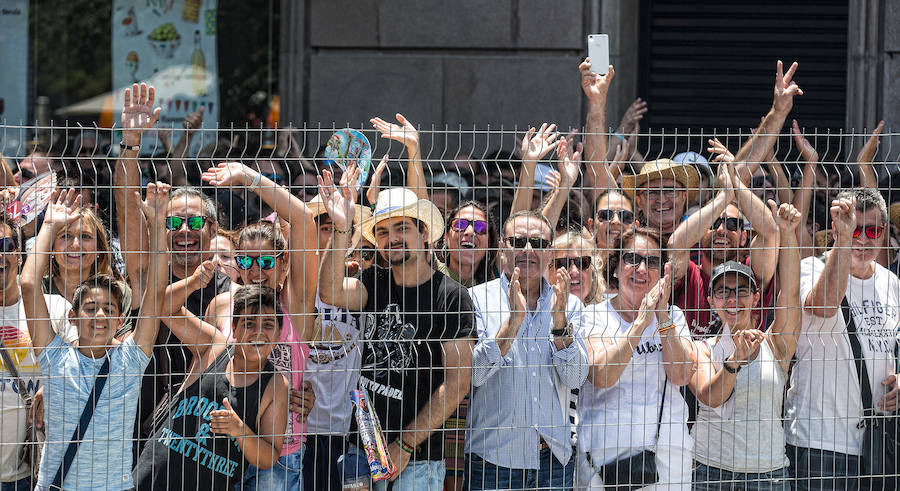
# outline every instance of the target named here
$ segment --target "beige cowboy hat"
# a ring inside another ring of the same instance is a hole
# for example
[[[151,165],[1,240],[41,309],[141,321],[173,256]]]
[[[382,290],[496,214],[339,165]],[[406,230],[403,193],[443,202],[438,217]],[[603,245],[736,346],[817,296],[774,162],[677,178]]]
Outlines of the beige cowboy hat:
[[[306,203],[313,215],[313,219],[327,212],[323,201],[320,194],[317,194],[313,199]],[[354,218],[354,224],[360,224],[365,220],[372,216],[372,211],[368,207],[357,204],[354,206],[356,210],[356,214]]]
[[[374,235],[374,228],[378,222],[395,217],[408,217],[416,219],[424,223],[427,228],[428,234],[427,243],[434,244],[442,237],[444,230],[444,222],[441,212],[430,200],[419,199],[413,191],[402,187],[385,189],[379,193],[372,216],[360,223],[361,236],[373,244],[377,244]]]
[[[652,180],[659,179],[674,179],[687,189],[687,203],[691,203],[699,192],[699,174],[694,165],[677,163],[670,159],[658,159],[644,164],[638,174],[622,176],[622,191],[633,201],[635,197],[635,190]]]

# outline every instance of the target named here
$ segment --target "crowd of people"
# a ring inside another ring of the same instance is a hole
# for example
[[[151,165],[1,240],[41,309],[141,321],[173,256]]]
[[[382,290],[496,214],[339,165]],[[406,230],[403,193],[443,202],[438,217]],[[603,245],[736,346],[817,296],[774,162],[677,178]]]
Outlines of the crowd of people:
[[[771,110],[735,154],[717,139],[709,139],[709,159],[692,150],[647,162],[638,150],[640,123],[649,106],[638,98],[613,132],[607,128],[606,95],[616,73],[595,74],[587,58],[579,67],[588,112],[583,135],[562,135],[552,123],[527,130],[513,151],[484,161],[462,154],[451,161],[425,162],[416,125],[397,113],[397,123],[372,118],[380,137],[401,143],[407,155],[399,167],[384,157],[361,187],[359,165],[325,166],[320,155],[302,156],[292,131],[281,131],[269,154],[248,150],[261,142],[224,138],[190,158],[187,151],[204,113],[189,115],[178,143],[167,134],[163,154],[148,157],[141,144],[159,117],[154,88],[139,83],[126,90],[116,155],[104,150],[104,134],[85,132],[62,153],[38,148],[12,166],[2,162],[3,200],[20,203],[26,186],[44,209],[30,214],[10,205],[0,221],[0,306],[4,388],[0,393],[0,479],[3,489],[220,489],[339,490],[370,475],[371,448],[364,446],[350,391],[363,390],[382,428],[384,454],[397,469],[390,478],[367,483],[377,490],[612,489],[896,489],[898,468],[872,460],[873,451],[894,454],[869,440],[870,428],[887,427],[900,403],[897,375],[900,286],[894,241],[900,214],[884,200],[873,165],[883,121],[849,167],[822,163],[795,119],[791,131],[799,158],[781,163],[774,148],[801,89],[793,79],[798,66],[777,66]]]

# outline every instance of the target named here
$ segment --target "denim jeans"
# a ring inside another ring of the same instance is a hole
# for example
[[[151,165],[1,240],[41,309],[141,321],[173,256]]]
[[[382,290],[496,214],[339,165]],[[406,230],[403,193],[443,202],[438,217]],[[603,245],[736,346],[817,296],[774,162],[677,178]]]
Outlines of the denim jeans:
[[[236,490],[263,491],[303,491],[302,472],[302,460],[305,447],[301,447],[299,451],[280,457],[272,468],[263,470],[251,465],[245,471],[242,483],[235,486]]]
[[[20,479],[17,481],[0,483],[0,491],[30,491],[33,489],[31,476]]]
[[[799,447],[787,445],[786,449],[790,462],[790,473],[794,481],[793,488],[800,491],[811,490],[854,490],[859,489],[860,457],[825,450]]]
[[[410,461],[406,467],[395,481],[383,480],[373,482],[371,490],[376,491],[385,491],[389,489],[393,491],[443,491],[446,469],[445,461],[418,460],[420,461]],[[350,445],[347,454],[341,457],[339,464],[342,475],[346,478],[368,475],[369,469],[364,450],[359,449],[356,445]]]
[[[765,473],[736,473],[698,463],[693,471],[693,491],[791,491],[789,480],[788,468],[784,468]]]
[[[564,465],[555,458],[550,449],[545,449],[540,452],[540,469],[511,469],[495,465],[472,453],[466,454],[466,479],[463,489],[471,491],[502,489],[535,489],[559,491],[566,491],[572,489],[575,465],[574,460],[574,452],[568,463]]]

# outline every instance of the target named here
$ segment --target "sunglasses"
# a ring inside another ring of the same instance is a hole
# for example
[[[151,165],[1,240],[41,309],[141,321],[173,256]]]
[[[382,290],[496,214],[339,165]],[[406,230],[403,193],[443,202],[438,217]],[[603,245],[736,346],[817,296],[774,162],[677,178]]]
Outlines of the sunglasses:
[[[735,295],[738,298],[747,298],[753,294],[753,288],[746,286],[740,286],[736,288],[731,288],[723,286],[716,288],[713,292],[713,296],[719,300],[730,298]]]
[[[168,216],[166,218],[165,225],[168,230],[173,231],[179,230],[186,221],[189,229],[192,230],[201,230],[206,225],[207,217],[203,216],[177,217],[179,216]]]
[[[659,256],[646,256],[632,252],[627,252],[621,255],[625,264],[632,266],[638,266],[642,263],[645,263],[648,269],[660,269],[662,265],[662,258]]]
[[[508,244],[512,247],[518,249],[524,249],[529,243],[533,249],[538,250],[547,249],[550,245],[550,241],[539,237],[525,237],[515,236],[506,238]]]
[[[2,237],[0,240],[0,253],[9,253],[14,252],[18,249],[17,241],[12,237]]]
[[[578,270],[583,271],[590,267],[593,259],[589,256],[583,256],[581,257],[570,257],[558,258],[554,260],[555,269],[563,268],[567,270],[574,264]]]
[[[723,221],[727,230],[732,231],[738,231],[743,229],[744,225],[743,220],[739,218],[729,217],[718,217],[709,230],[716,230],[722,225]]]
[[[261,175],[275,182],[281,184],[284,179],[284,177],[280,175],[273,173],[262,173]]]
[[[352,257],[358,255],[360,259],[367,261],[371,260],[375,257],[376,251],[374,248],[368,247],[363,247],[350,252],[349,256]]]
[[[607,222],[612,220],[617,215],[622,223],[634,223],[634,213],[626,210],[620,210],[602,209],[597,211],[596,216],[598,220]]]
[[[318,191],[317,186],[309,185],[311,186],[295,186],[293,190],[293,194],[298,197],[305,201],[309,201],[317,195]]]
[[[451,223],[452,229],[458,232],[463,232],[471,225],[476,235],[483,235],[487,233],[488,225],[486,221],[482,220],[470,220],[462,218],[456,218]]]
[[[282,252],[274,255],[262,255],[258,256],[240,255],[235,255],[235,260],[238,268],[242,270],[247,270],[251,269],[255,261],[261,270],[269,270],[275,268],[276,259],[282,255]]]
[[[774,181],[771,176],[765,175],[767,176],[756,176],[751,179],[751,189],[758,188],[763,188],[766,184],[770,187],[775,187]]]
[[[37,176],[29,169],[19,168],[21,177],[23,183],[28,181]]]
[[[858,238],[864,231],[866,236],[870,239],[875,239],[880,238],[884,230],[884,226],[875,226],[859,227],[859,226],[854,229],[853,238]]]

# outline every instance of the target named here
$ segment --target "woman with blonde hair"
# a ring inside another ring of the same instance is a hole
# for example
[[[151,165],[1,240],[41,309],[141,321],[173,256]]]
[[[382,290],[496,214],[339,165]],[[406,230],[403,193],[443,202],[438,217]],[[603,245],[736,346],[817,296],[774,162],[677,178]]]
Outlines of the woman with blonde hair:
[[[578,233],[569,231],[556,238],[553,243],[554,255],[553,271],[564,267],[569,274],[570,284],[570,293],[576,296],[586,305],[597,304],[604,300],[606,285],[599,272],[601,262],[598,253],[591,240]]]

